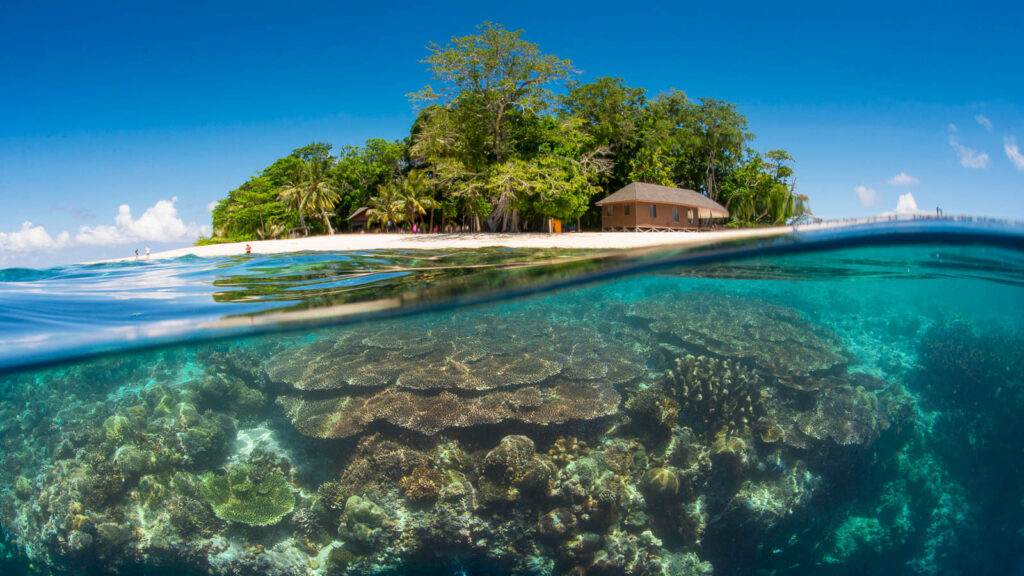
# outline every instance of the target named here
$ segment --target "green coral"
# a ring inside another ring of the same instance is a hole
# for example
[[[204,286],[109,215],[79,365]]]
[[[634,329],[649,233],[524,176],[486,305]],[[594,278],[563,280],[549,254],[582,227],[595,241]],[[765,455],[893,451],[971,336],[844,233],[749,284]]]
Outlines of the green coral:
[[[251,465],[238,465],[222,475],[208,474],[202,477],[201,492],[202,496],[212,507],[216,515],[223,520],[255,526],[264,526],[273,525],[294,509],[295,497],[287,480],[282,474],[262,472]]]

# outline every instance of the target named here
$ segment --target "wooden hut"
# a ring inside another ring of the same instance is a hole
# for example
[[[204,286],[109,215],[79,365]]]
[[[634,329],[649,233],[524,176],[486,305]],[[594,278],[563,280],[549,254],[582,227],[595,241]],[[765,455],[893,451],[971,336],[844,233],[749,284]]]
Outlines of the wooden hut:
[[[700,228],[702,219],[707,226],[713,219],[729,218],[728,210],[716,202],[696,191],[651,184],[634,182],[624,187],[596,203],[601,209],[603,230],[696,230]]]
[[[368,208],[369,207],[363,206],[353,212],[347,219],[352,231],[360,231],[365,230],[369,219]]]

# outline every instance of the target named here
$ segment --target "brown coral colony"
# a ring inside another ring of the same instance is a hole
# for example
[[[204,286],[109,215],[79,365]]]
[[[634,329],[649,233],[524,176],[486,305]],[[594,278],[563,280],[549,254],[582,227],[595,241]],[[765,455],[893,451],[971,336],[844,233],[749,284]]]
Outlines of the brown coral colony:
[[[593,329],[581,326],[552,328],[536,327],[536,321],[522,312],[497,311],[492,313],[456,313],[443,318],[404,319],[370,332],[360,326],[307,345],[293,346],[269,359],[268,372],[272,379],[288,384],[293,390],[277,399],[298,430],[314,437],[335,438],[354,436],[379,422],[430,436],[444,430],[510,422],[543,425],[601,418],[616,413],[620,397],[614,386],[634,381],[646,373],[635,354],[621,352]],[[500,321],[501,329],[483,329]]]

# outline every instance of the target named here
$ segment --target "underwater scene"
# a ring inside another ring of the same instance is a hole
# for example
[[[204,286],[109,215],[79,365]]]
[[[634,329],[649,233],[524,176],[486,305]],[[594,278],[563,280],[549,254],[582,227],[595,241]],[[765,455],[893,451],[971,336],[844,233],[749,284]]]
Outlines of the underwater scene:
[[[1019,231],[947,222],[930,227],[882,226],[700,250],[602,256],[550,251],[326,254],[137,263],[0,274],[0,532],[0,572],[3,576],[141,574],[253,576],[432,575],[628,576],[651,575],[1014,575],[1024,573],[1024,240]]]

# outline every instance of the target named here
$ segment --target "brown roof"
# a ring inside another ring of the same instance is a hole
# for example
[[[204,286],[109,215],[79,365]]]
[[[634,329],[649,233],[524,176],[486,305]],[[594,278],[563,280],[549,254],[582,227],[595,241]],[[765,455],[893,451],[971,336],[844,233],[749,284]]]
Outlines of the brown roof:
[[[364,206],[359,208],[350,215],[346,220],[360,219],[359,217],[364,215],[364,214],[369,208]],[[365,215],[362,219],[366,219]]]
[[[697,207],[699,211],[700,217],[728,217],[729,213],[727,209],[709,198],[695,191],[645,183],[634,182],[624,187],[596,203],[598,205],[614,203],[638,201],[654,203],[675,204]]]

